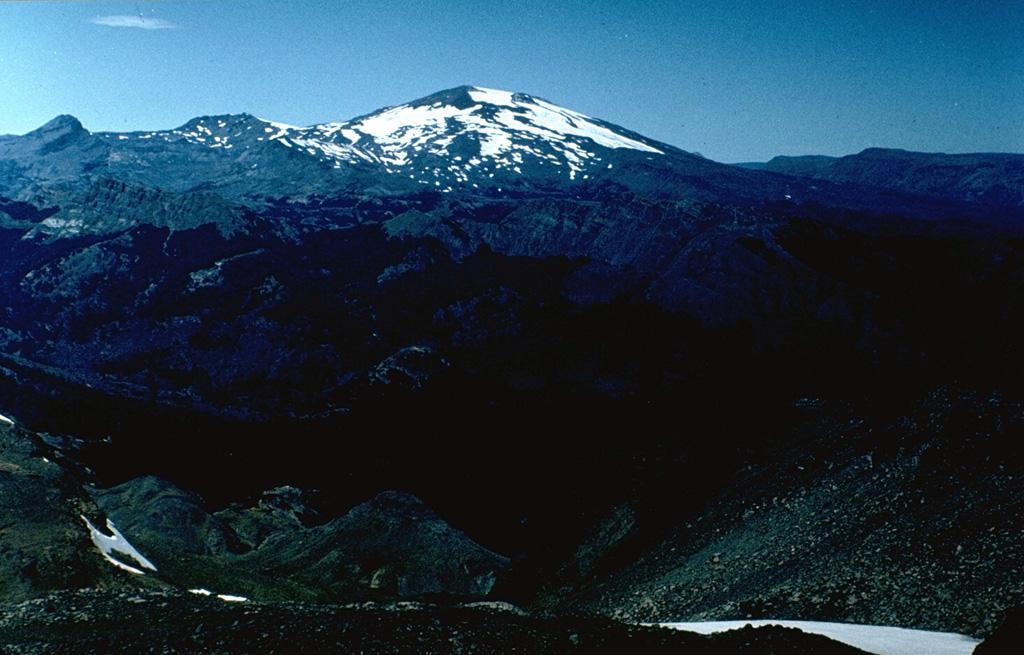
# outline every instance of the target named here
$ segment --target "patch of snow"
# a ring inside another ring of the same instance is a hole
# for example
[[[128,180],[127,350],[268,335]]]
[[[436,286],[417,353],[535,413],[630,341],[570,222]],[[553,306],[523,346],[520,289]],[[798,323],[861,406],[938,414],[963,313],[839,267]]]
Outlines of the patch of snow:
[[[63,230],[67,233],[74,234],[81,232],[84,225],[83,219],[63,219],[50,217],[43,220],[41,225],[54,230]]]
[[[307,152],[314,155],[322,154],[332,159],[348,162],[354,160],[356,156],[372,162],[379,161],[376,157],[357,148],[344,144],[337,144],[311,139],[305,139],[292,137],[292,141],[301,147],[306,148]]]
[[[451,106],[422,106],[418,107],[400,106],[382,112],[353,124],[351,128],[370,135],[383,144],[414,146],[419,144],[433,132],[444,130],[447,119],[463,112],[459,109]]]
[[[85,515],[80,516],[89,529],[92,540],[107,560],[120,568],[136,574],[145,575],[144,571],[129,565],[113,557],[111,553],[119,553],[133,560],[142,568],[157,571],[156,567],[137,550],[129,542],[116,528],[112,521],[108,518],[106,522],[107,528],[112,536],[106,534],[96,528]]]
[[[216,594],[217,598],[223,601],[230,602],[244,602],[248,601],[248,598],[236,595],[222,594]],[[203,588],[196,588],[192,589],[189,589],[189,592],[197,595],[208,596],[214,595],[213,592]]]
[[[219,285],[223,281],[221,271],[224,261],[218,261],[211,267],[189,273],[190,279],[189,290],[193,291],[198,288]]]
[[[302,128],[295,126],[278,122],[270,121],[263,121],[280,130],[301,130]]]
[[[328,123],[326,124],[322,124],[317,126],[317,130],[325,137],[329,137],[341,129],[342,125],[338,123]]]
[[[479,135],[480,158],[492,158],[516,150],[524,150],[535,156],[547,156],[540,152],[512,141],[512,135],[533,139],[539,139],[571,149],[577,158],[593,156],[567,138],[571,137],[584,138],[610,148],[628,148],[662,154],[657,149],[617,133],[582,115],[539,100],[516,101],[510,92],[476,88],[469,91],[470,97],[479,104],[463,109],[438,103],[413,107],[406,105],[395,107],[335,129],[350,143],[356,142],[362,134],[371,136],[386,154],[385,161],[398,165],[406,163],[404,149],[429,147],[433,153],[444,155],[453,138],[447,133],[453,123]],[[480,114],[479,108],[484,102],[502,108],[488,118]],[[517,163],[521,162],[522,153],[513,152]]]
[[[587,116],[557,106],[541,100],[535,100],[535,104],[529,103],[515,103],[516,113],[506,111],[498,112],[496,118],[511,129],[521,130],[535,133],[546,138],[562,138],[566,135],[570,135],[588,138],[601,145],[612,148],[626,148],[663,154],[660,150],[616,133],[597,124]]]
[[[512,93],[504,91],[477,87],[472,87],[468,92],[470,96],[475,102],[482,103],[488,103],[497,105],[514,106],[513,97]]]
[[[792,620],[741,620],[729,621],[676,623],[659,623],[660,626],[705,634],[737,629],[750,625],[754,627],[773,625],[796,628],[808,633],[821,635],[879,655],[969,655],[981,641],[961,634],[910,629],[896,627]]]

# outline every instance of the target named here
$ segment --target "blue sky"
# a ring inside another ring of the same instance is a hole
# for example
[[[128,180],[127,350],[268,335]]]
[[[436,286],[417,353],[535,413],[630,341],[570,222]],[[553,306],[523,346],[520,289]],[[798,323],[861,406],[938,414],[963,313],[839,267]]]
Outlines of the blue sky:
[[[0,2],[0,133],[24,134],[62,112],[74,114],[92,131],[169,130],[198,115],[247,112],[272,120],[299,125],[343,120],[463,84],[526,92],[720,161],[758,161],[782,154],[848,154],[875,146],[946,152],[1024,151],[1024,0],[847,0],[658,0],[487,0],[436,2],[413,0],[196,0],[185,2]]]

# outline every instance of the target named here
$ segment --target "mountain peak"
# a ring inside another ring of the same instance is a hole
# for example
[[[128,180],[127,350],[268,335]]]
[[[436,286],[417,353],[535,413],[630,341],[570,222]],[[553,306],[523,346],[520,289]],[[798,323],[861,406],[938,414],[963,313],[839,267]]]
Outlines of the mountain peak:
[[[185,131],[194,130],[199,127],[225,127],[254,124],[259,123],[272,123],[247,113],[231,114],[207,115],[199,116],[191,119],[183,125],[175,129],[181,131]]]
[[[536,104],[540,101],[553,106],[555,105],[549,101],[526,94],[468,85],[464,85],[434,93],[408,103],[404,106],[419,107],[441,104],[461,109],[467,109],[482,104],[489,104],[507,106],[512,106],[518,104]]]
[[[477,88],[467,85],[457,87],[437,92],[408,103],[408,107],[418,107],[429,106],[439,104],[451,106],[460,109],[467,109],[477,104],[471,94]]]
[[[519,105],[538,105],[542,103],[555,107],[554,103],[525,93],[513,92],[467,85],[457,87],[437,92],[403,105],[416,108],[441,104],[463,110],[484,104],[512,107]]]
[[[61,114],[54,118],[35,130],[25,135],[50,138],[63,135],[86,131],[81,122],[74,116],[67,114]]]
[[[524,94],[472,86],[460,86],[423,97],[410,103],[387,108],[329,128],[332,134],[340,134],[348,145],[357,145],[377,160],[390,166],[405,166],[420,158],[429,178],[417,177],[415,171],[410,172],[411,178],[446,189],[448,182],[470,183],[470,168],[490,179],[504,172],[519,177],[527,165],[535,175],[576,177],[577,172],[587,176],[590,169],[610,167],[607,162],[599,164],[607,152],[618,149],[664,154],[659,144],[621,128],[558,106],[545,100]],[[442,175],[435,160],[439,157],[451,159]]]

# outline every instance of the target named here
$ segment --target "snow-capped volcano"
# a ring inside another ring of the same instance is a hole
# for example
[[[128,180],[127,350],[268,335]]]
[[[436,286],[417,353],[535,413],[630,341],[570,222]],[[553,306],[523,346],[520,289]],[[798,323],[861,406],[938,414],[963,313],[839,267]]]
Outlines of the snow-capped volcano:
[[[369,136],[384,160],[394,164],[404,164],[408,149],[428,149],[438,154],[445,154],[449,145],[460,136],[472,133],[479,142],[481,157],[491,158],[531,149],[527,144],[513,142],[514,138],[539,146],[553,142],[563,144],[569,160],[580,160],[593,156],[587,149],[588,141],[609,148],[628,148],[662,154],[661,150],[626,135],[623,131],[580,114],[527,95],[473,87],[462,87],[432,95],[412,103],[382,110],[339,127],[350,142],[357,144]],[[532,155],[553,157],[534,149]]]
[[[526,165],[535,176],[537,166],[545,166],[570,179],[587,176],[588,170],[602,166],[606,149],[624,149],[664,155],[664,150],[650,140],[617,127],[525,94],[466,86],[443,91],[409,103],[384,109],[343,123],[331,123],[302,128],[267,122],[268,138],[317,156],[333,159],[337,167],[353,161],[374,161],[383,164],[390,173],[405,174],[421,182],[441,186],[454,182],[466,183],[481,173],[490,178],[502,173],[522,174]]]

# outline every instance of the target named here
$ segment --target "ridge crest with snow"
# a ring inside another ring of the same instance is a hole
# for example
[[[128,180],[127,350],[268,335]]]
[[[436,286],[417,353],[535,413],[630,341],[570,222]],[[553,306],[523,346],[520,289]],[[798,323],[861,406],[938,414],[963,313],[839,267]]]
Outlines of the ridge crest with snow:
[[[383,109],[345,122],[300,127],[258,118],[247,114],[198,117],[169,132],[97,133],[113,147],[128,147],[140,141],[185,142],[214,149],[251,148],[260,142],[287,147],[298,156],[311,156],[325,166],[339,169],[354,164],[369,164],[420,183],[449,190],[453,184],[484,185],[523,176],[576,180],[589,178],[595,170],[612,167],[606,160],[610,150],[624,150],[663,156],[668,147],[631,132],[527,94],[465,86],[436,93],[408,103]]]

